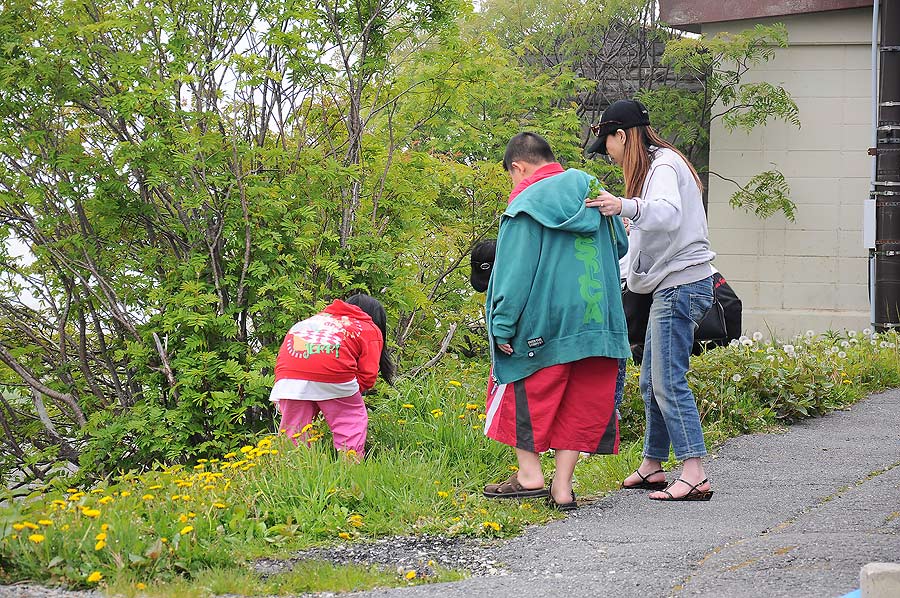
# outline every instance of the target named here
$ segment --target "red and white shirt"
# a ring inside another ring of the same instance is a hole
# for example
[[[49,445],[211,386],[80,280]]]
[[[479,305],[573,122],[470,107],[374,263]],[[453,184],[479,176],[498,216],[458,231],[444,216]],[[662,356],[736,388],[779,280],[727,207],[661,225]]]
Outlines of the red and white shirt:
[[[379,370],[379,361],[384,341],[381,332],[368,314],[356,306],[336,300],[321,312],[292,326],[285,337],[278,355],[275,370],[275,384],[270,394],[270,400],[292,399],[297,400],[324,400],[351,396],[374,386]]]

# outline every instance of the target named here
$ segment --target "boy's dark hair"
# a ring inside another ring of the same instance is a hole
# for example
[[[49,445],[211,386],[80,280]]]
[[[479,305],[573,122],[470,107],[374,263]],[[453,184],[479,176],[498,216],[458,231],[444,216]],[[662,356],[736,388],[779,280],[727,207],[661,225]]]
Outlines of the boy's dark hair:
[[[471,255],[471,266],[470,281],[473,288],[479,292],[484,292],[487,288],[490,276],[492,271],[495,258],[496,244],[496,240],[492,239],[487,239],[478,243],[472,248]]]
[[[539,164],[556,162],[555,156],[548,142],[538,134],[529,132],[523,132],[513,137],[507,144],[503,161],[503,166],[507,173],[510,169],[513,161],[523,161],[532,164]]]
[[[368,295],[362,293],[358,293],[347,298],[345,302],[358,307],[372,318],[374,324],[378,327],[382,334],[383,340],[383,346],[379,362],[379,369],[380,373],[385,380],[392,386],[396,372],[396,365],[393,361],[387,342],[386,325],[386,313],[384,307],[379,301]]]

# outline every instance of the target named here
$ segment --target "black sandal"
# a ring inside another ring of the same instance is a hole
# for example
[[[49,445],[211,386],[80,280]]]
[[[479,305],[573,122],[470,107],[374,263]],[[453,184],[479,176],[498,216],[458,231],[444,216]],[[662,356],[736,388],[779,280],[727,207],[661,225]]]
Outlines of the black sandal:
[[[650,500],[669,501],[709,501],[713,494],[713,490],[701,491],[697,488],[708,481],[708,477],[694,485],[678,477],[674,482],[665,489],[661,491],[669,497],[667,498],[649,496]],[[692,487],[686,495],[679,497],[674,497],[668,490],[678,482],[684,483]]]
[[[549,507],[561,512],[567,512],[572,511],[578,508],[575,494],[573,489],[571,495],[573,499],[569,502],[560,503],[555,500],[552,495],[552,482],[548,489],[547,502]]]
[[[641,478],[641,482],[634,485],[625,485],[624,480],[620,486],[624,489],[637,489],[660,490],[665,490],[668,486],[666,481],[654,482],[650,482],[646,479],[658,473],[666,473],[661,468],[646,475],[642,475],[638,469],[634,472]]]

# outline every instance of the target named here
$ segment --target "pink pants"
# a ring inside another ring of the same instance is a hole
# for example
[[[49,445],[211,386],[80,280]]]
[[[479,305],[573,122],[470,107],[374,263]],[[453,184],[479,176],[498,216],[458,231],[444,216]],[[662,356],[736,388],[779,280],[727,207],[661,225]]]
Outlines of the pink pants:
[[[280,427],[289,438],[299,432],[321,412],[332,433],[334,446],[338,451],[353,450],[362,458],[367,435],[368,415],[362,395],[358,392],[352,396],[321,401],[315,401],[284,399],[278,401],[278,406],[282,416]]]

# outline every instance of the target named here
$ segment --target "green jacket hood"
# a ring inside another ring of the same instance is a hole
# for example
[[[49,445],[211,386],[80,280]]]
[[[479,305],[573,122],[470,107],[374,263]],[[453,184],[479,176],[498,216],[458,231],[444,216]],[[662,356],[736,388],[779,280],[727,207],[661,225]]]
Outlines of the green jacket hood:
[[[601,218],[598,210],[586,208],[584,201],[588,194],[593,177],[587,173],[576,169],[569,169],[562,173],[533,183],[520,193],[507,207],[504,216],[513,217],[524,212],[543,226],[548,228],[582,234],[595,232],[599,227]]]

